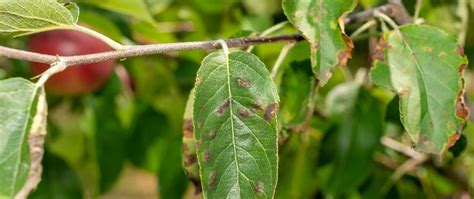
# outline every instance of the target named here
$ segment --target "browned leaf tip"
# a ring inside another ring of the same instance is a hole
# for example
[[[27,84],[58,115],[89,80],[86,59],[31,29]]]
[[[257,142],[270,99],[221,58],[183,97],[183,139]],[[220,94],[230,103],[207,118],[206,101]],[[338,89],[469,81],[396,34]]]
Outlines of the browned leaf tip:
[[[469,110],[467,106],[466,105],[464,97],[465,95],[465,87],[464,72],[467,65],[466,64],[462,64],[459,69],[459,71],[461,79],[462,86],[457,98],[456,103],[456,116],[464,121],[468,120],[469,114]],[[448,138],[448,148],[449,148],[455,145],[456,141],[460,138],[464,124],[464,122],[457,127],[457,131],[452,135]],[[464,52],[462,48],[458,47],[456,51],[460,56],[464,56]]]
[[[452,135],[448,138],[448,148],[452,147],[453,146],[454,146],[457,141],[461,136],[461,133],[456,133]]]
[[[385,54],[384,50],[386,49],[390,49],[391,47],[385,40],[382,36],[379,41],[374,47],[374,49],[372,57],[372,62],[374,62],[376,60],[384,61],[385,59]]]
[[[342,51],[338,53],[338,57],[339,63],[338,61],[338,66],[346,66],[348,62],[349,59],[352,58],[352,50],[354,47],[354,45],[352,41],[346,34],[342,34],[343,39],[345,44],[346,44],[346,48],[345,51]]]
[[[469,111],[465,103],[464,97],[465,95],[465,86],[464,73],[466,66],[466,64],[462,64],[460,67],[459,71],[460,73],[462,86],[461,90],[458,94],[457,100],[456,103],[456,116],[463,120],[467,120],[467,119],[469,116]]]

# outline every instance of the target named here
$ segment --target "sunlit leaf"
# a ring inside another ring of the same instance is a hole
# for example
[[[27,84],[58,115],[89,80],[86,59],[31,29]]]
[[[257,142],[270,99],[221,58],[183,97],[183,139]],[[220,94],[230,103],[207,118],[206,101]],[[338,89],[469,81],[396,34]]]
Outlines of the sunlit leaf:
[[[205,58],[197,75],[195,91],[195,98],[193,115],[195,131],[195,138],[198,149],[197,153],[200,170],[204,197],[209,198],[220,198],[224,196],[235,198],[272,198],[274,194],[277,180],[277,125],[276,115],[279,104],[279,98],[275,87],[265,66],[257,57],[250,53],[237,51],[227,55],[223,53],[212,53]]]
[[[436,28],[424,25],[408,25],[396,30],[386,33],[377,47],[378,51],[375,56],[374,67],[372,71],[372,78],[376,84],[393,90],[399,95],[401,120],[410,137],[414,143],[417,150],[432,153],[440,154],[453,145],[459,136],[468,113],[463,97],[464,89],[463,73],[467,63],[466,57],[454,38]]]
[[[344,34],[344,16],[356,6],[356,0],[319,0],[315,1],[311,0],[283,0],[283,8],[286,15],[290,21],[298,30],[302,32],[304,37],[308,40],[311,45],[311,58],[313,71],[319,80],[321,85],[326,84],[328,80],[332,75],[332,69],[337,66],[345,66],[348,60],[351,56],[351,51],[353,47],[352,41]]]
[[[76,23],[78,19],[79,8],[73,3],[69,3],[66,7],[54,0],[0,0],[0,36],[12,37],[25,35],[55,29],[68,29],[73,27]]]

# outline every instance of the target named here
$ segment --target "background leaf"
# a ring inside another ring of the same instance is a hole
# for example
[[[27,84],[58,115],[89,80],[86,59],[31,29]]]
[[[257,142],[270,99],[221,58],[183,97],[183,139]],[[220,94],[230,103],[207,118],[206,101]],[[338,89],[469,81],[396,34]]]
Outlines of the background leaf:
[[[456,141],[468,113],[463,100],[464,87],[463,74],[467,61],[461,49],[455,40],[446,33],[434,27],[423,25],[408,25],[385,34],[378,46],[379,51],[375,56],[376,60],[372,72],[372,78],[376,84],[394,90],[400,97],[401,120],[417,149],[426,152],[440,154]],[[402,57],[407,59],[400,59]]]
[[[148,22],[153,23],[153,19],[149,11],[148,10],[146,3],[142,0],[103,0],[99,1],[95,0],[82,0],[78,2],[81,2],[97,6],[106,9],[121,13],[126,15],[131,16],[144,21]]]
[[[2,0],[0,3],[0,36],[4,36],[8,37],[25,35],[55,29],[66,29],[71,28],[77,21],[78,13],[79,11],[77,6],[70,2],[68,7],[65,7],[55,0]]]
[[[198,71],[195,90],[194,114],[195,139],[199,146],[197,154],[199,163],[204,196],[208,198],[218,198],[224,195],[231,197],[254,198],[273,198],[277,177],[277,141],[276,116],[279,98],[275,87],[264,64],[255,55],[245,52],[232,52],[228,56],[222,53],[212,53],[203,60],[200,70]]]
[[[335,196],[341,196],[355,190],[369,175],[373,166],[372,158],[375,150],[380,144],[379,140],[383,131],[383,115],[381,103],[362,87],[358,83],[352,82],[337,85],[328,95],[326,101],[327,110],[331,118],[335,121],[333,131],[328,132],[323,141],[323,154],[326,158],[331,160],[328,173],[327,180],[322,184],[328,194]]]
[[[311,58],[313,71],[319,80],[321,85],[326,84],[328,80],[332,75],[332,69],[337,66],[345,66],[348,60],[351,56],[351,50],[353,46],[352,42],[344,33],[343,15],[351,11],[356,5],[356,1],[352,0],[321,0],[317,1],[309,0],[283,0],[283,9],[290,22],[300,31],[302,32],[304,37],[308,40],[311,45]]]
[[[0,113],[0,122],[2,125],[0,132],[2,139],[0,139],[0,177],[0,198],[13,198],[17,191],[21,189],[26,181],[30,167],[30,159],[28,145],[28,135],[35,112],[37,91],[35,84],[24,79],[18,78],[14,78],[0,81]]]

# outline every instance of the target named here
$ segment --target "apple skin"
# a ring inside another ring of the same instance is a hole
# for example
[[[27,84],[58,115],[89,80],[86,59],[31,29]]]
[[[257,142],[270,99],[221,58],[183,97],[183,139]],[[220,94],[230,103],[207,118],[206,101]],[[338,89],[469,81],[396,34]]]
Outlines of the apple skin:
[[[32,35],[27,42],[28,51],[51,55],[68,56],[80,55],[97,53],[109,51],[113,51],[112,48],[100,40],[81,32],[70,30],[53,30]],[[54,75],[46,82],[46,88],[48,92],[60,95],[68,95],[73,96],[86,94],[98,90],[105,83],[112,72],[116,63],[114,60],[110,60],[96,63],[71,66],[64,71]],[[38,75],[42,73],[50,67],[48,64],[36,63],[32,62],[31,67],[33,75]]]

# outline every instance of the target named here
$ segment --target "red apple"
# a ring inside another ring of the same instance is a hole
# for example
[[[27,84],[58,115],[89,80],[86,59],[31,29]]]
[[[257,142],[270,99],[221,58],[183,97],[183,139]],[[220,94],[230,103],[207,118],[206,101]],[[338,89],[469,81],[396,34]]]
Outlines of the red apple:
[[[113,49],[103,42],[93,37],[83,33],[71,30],[53,30],[36,34],[30,37],[27,43],[28,50],[34,52],[52,55],[67,56],[80,55],[112,51]],[[106,81],[113,70],[115,64],[115,60],[110,60],[91,64],[87,64],[72,66],[64,71],[54,75],[46,82],[46,89],[56,94],[69,95],[80,95],[98,90]],[[39,75],[50,67],[48,64],[35,63],[31,63],[31,68],[34,75]]]

